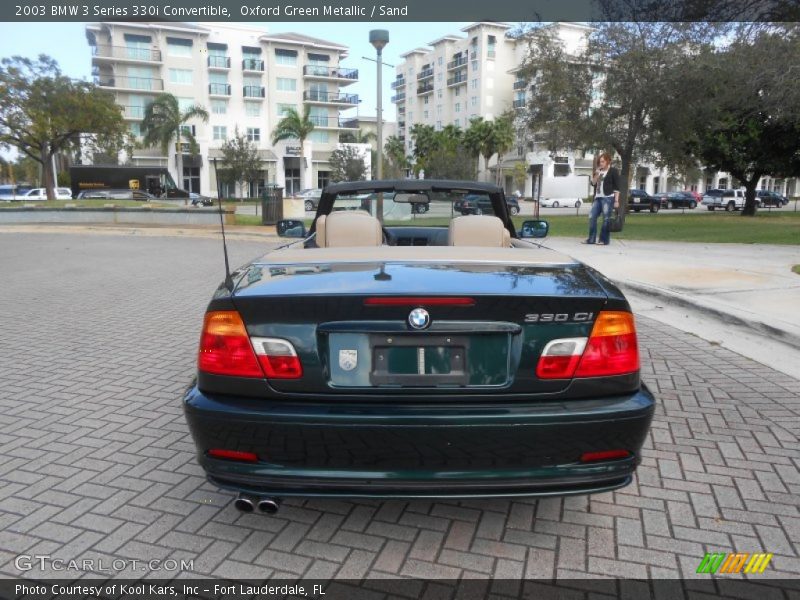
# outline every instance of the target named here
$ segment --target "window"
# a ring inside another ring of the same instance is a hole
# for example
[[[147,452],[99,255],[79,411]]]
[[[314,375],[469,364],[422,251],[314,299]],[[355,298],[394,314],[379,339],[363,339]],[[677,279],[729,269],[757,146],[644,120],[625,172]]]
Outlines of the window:
[[[425,96],[424,99],[423,103],[426,105],[429,104],[429,96]]]
[[[473,71],[477,71],[478,69],[478,62],[477,60],[473,60],[471,64],[471,68]]]
[[[210,103],[211,105],[212,113],[222,115],[227,114],[227,108],[228,104],[227,101],[218,99],[212,99]]]
[[[440,72],[437,75],[437,81],[440,82],[443,80],[443,74],[444,73]]]
[[[423,119],[428,119],[429,115],[429,111],[428,110],[424,110],[423,113]]]
[[[248,127],[246,131],[247,138],[251,142],[260,142],[260,128],[256,128]]]
[[[278,117],[282,117],[286,115],[288,111],[293,109],[296,110],[296,106],[292,104],[279,104],[277,105]]]
[[[441,121],[437,121],[435,127],[437,131],[440,131],[442,128],[442,123]]]
[[[455,87],[454,94],[456,97],[460,96],[461,90],[461,86]],[[441,94],[441,89],[440,92]]]
[[[243,81],[244,86],[261,87],[261,77],[256,75],[257,76],[244,76]]]
[[[298,52],[294,50],[276,49],[275,52],[276,64],[286,66],[297,66],[298,62],[297,58],[298,56]]]
[[[183,166],[183,189],[190,192],[200,193],[200,171],[199,167]]]
[[[227,141],[227,126],[213,126],[213,140],[218,141]]]
[[[249,102],[245,102],[245,108],[246,116],[251,117],[259,117],[261,113],[261,106],[259,103]]]
[[[196,104],[193,98],[181,97],[177,97],[179,111],[183,113]]]
[[[329,185],[330,181],[330,171],[318,171],[318,181],[317,188],[322,189]]]
[[[443,57],[440,56],[438,59],[438,65],[441,66],[443,65]]]
[[[459,102],[455,104],[455,113],[460,113],[461,111],[461,103]]]
[[[314,142],[324,143],[328,143],[329,139],[329,131],[322,131],[314,130],[309,134],[309,139]]]
[[[278,77],[276,83],[278,91],[296,91],[297,80],[290,78],[284,78]]]
[[[169,76],[169,82],[174,84],[185,85],[192,85],[193,81],[192,70],[188,69],[179,69],[171,68],[168,70]]]
[[[476,78],[472,80],[471,85],[471,86],[473,90],[478,88],[478,79]]]
[[[209,75],[209,82],[213,84],[227,84],[228,81],[226,73],[212,72]]]
[[[142,136],[141,128],[141,124],[137,122],[131,122],[133,123],[129,123],[129,130],[132,135],[138,138]]]
[[[187,137],[194,137],[196,134],[196,125],[181,125],[180,127],[181,135]]]
[[[126,50],[126,57],[131,59],[142,60],[151,60],[151,37],[131,34],[124,34]]]
[[[437,105],[437,116],[441,116],[442,114],[442,105],[440,104],[441,105]]]
[[[471,105],[474,107],[478,106],[477,105],[477,96],[472,96],[471,101]]]
[[[167,37],[167,46],[168,50],[167,54],[171,57],[190,58],[192,57],[192,48],[193,44],[191,39],[177,38]]]
[[[437,92],[437,98],[440,99],[441,99],[443,94],[443,90],[442,89],[438,89]]]
[[[460,127],[460,119],[455,119],[454,121],[454,125],[457,127]]]

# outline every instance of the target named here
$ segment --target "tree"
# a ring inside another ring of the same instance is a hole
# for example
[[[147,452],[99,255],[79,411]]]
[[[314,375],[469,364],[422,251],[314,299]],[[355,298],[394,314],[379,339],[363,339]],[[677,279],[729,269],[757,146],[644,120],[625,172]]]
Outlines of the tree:
[[[659,22],[643,13],[638,22],[616,22],[598,23],[589,35],[584,49],[569,54],[557,39],[550,26],[524,33],[530,43],[519,76],[533,82],[531,97],[521,116],[523,123],[553,152],[578,148],[611,149],[620,156],[622,184],[620,214],[624,216],[633,163],[641,159],[653,159],[658,148],[657,131],[653,124],[653,114],[663,106],[674,111],[675,105],[667,102],[668,72],[687,55],[695,55],[721,29],[717,25],[705,23]]]
[[[463,146],[457,146],[451,149],[442,145],[433,150],[426,156],[425,167],[426,177],[434,179],[471,180],[476,180],[476,162]]]
[[[414,171],[417,176],[421,170],[427,170],[426,165],[426,157],[437,148],[439,142],[436,135],[436,131],[433,126],[417,123],[412,126],[409,130],[409,134],[413,142]]]
[[[370,131],[366,132],[358,128],[356,131],[346,131],[341,133],[339,137],[340,143],[369,143],[377,140],[377,133]]]
[[[512,175],[516,189],[523,190],[526,180],[528,176],[528,169],[526,165],[518,161],[514,166],[512,170]]]
[[[310,116],[310,105],[305,105],[302,117],[296,109],[290,108],[285,112],[283,117],[277,124],[272,133],[272,144],[274,145],[281,141],[292,139],[298,139],[300,147],[300,174],[301,188],[304,184],[304,174],[305,160],[304,145],[306,140],[315,127],[313,120]]]
[[[495,183],[499,186],[502,185],[503,172],[501,166],[504,155],[513,147],[515,139],[514,118],[514,113],[506,112],[490,123],[492,133],[487,150],[492,155],[497,154],[497,162]]]
[[[676,66],[670,99],[676,106],[679,101],[683,110],[660,113],[655,120],[665,136],[668,132],[676,142],[665,150],[665,155],[687,156],[711,169],[727,171],[746,188],[746,200],[742,215],[751,216],[756,213],[756,187],[762,176],[787,177],[800,176],[800,93],[786,66],[800,64],[800,27],[795,23],[778,26],[764,26],[755,31],[740,30],[732,43],[725,47],[709,47],[699,55]],[[702,95],[696,94],[696,89],[702,89]]]
[[[332,182],[347,181],[357,181],[366,179],[366,166],[363,158],[357,148],[348,144],[332,152],[329,161],[331,168],[331,173],[330,177]]]
[[[464,135],[464,144],[471,156],[475,157],[480,156],[484,158],[484,179],[488,170],[488,162],[490,157],[494,154],[493,145],[493,128],[491,122],[486,121],[481,117],[475,117],[470,120],[470,124]]]
[[[405,152],[405,146],[403,141],[397,136],[390,136],[386,141],[384,145],[384,171],[388,178],[399,178],[404,177],[409,164]]]
[[[258,176],[262,169],[262,165],[256,145],[250,142],[245,135],[240,134],[237,125],[233,139],[225,141],[221,149],[223,155],[222,164],[228,180],[239,186],[239,198],[245,197],[245,186]]]
[[[193,105],[181,111],[178,99],[172,94],[166,92],[158,95],[154,101],[146,107],[142,124],[142,130],[144,135],[143,142],[145,146],[159,146],[162,152],[168,155],[173,138],[176,143],[176,161],[177,179],[180,186],[183,179],[183,170],[182,159],[183,155],[182,140],[184,135],[189,143],[190,154],[195,155],[200,151],[190,127],[186,125],[189,121],[196,119],[207,122],[209,118],[208,112],[201,106]]]
[[[55,180],[51,165],[56,153],[77,149],[82,134],[91,134],[104,141],[106,146],[122,146],[127,134],[127,127],[112,94],[87,82],[72,80],[62,74],[56,61],[47,55],[40,55],[36,61],[18,56],[3,59],[0,64],[0,147],[13,147],[42,166],[44,185],[47,189],[48,199],[55,199]]]

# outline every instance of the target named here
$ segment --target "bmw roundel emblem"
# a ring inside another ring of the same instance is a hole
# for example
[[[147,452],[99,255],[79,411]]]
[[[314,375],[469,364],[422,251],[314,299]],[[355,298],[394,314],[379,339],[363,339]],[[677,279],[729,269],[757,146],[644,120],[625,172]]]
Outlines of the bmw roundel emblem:
[[[408,322],[411,327],[415,329],[426,329],[430,324],[431,320],[428,311],[422,308],[417,308],[412,310],[408,318]]]

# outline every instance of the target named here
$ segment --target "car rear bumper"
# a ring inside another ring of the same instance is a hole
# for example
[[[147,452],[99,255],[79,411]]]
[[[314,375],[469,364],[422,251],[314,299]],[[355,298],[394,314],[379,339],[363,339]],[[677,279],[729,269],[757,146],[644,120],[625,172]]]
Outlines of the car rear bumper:
[[[392,401],[363,404],[283,402],[206,395],[193,386],[184,397],[185,414],[198,451],[198,458],[210,481],[222,488],[259,495],[412,498],[526,496],[545,496],[594,493],[620,488],[631,482],[654,410],[654,399],[644,385],[637,394],[587,400],[490,403],[424,404],[425,396],[415,396],[416,405],[399,404],[396,396]],[[206,454],[212,448],[256,453],[259,462],[249,463],[211,458]],[[625,448],[631,457],[591,463],[579,462],[583,453]]]

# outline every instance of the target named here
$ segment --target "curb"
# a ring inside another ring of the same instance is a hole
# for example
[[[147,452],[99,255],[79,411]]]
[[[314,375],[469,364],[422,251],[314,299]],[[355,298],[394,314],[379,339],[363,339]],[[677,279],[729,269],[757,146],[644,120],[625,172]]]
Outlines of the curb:
[[[642,283],[629,281],[616,281],[621,288],[650,296],[655,296],[673,304],[705,313],[725,323],[745,328],[760,334],[767,335],[773,339],[800,350],[800,335],[784,330],[763,322],[744,318],[687,298],[682,294]]]

